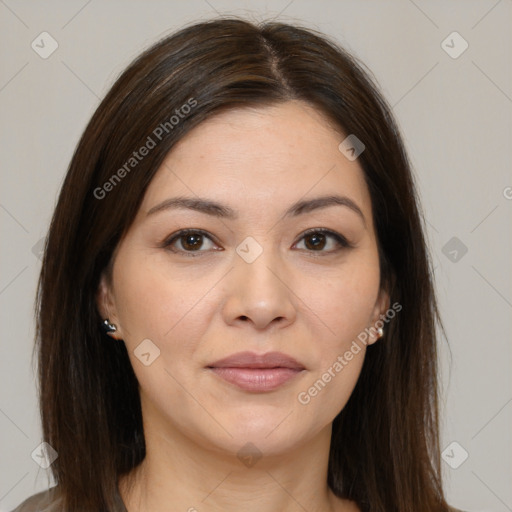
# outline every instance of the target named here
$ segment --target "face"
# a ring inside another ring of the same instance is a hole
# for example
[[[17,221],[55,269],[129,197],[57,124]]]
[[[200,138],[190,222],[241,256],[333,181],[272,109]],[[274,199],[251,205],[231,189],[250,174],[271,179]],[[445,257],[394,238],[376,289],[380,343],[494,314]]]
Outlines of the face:
[[[376,322],[389,306],[388,294],[379,289],[380,271],[370,198],[359,162],[348,160],[337,148],[346,135],[336,130],[323,116],[304,103],[293,101],[276,106],[230,111],[214,116],[195,128],[173,148],[150,184],[135,220],[114,254],[111,280],[102,276],[98,297],[100,313],[117,325],[116,337],[125,341],[140,388],[144,422],[169,439],[181,438],[210,449],[234,454],[250,441],[265,455],[282,454],[326,431],[349,399],[361,371],[366,349],[363,343],[353,344],[361,333]],[[207,200],[222,206],[195,209],[170,203],[176,197]],[[343,198],[336,203],[309,202],[327,196]]]

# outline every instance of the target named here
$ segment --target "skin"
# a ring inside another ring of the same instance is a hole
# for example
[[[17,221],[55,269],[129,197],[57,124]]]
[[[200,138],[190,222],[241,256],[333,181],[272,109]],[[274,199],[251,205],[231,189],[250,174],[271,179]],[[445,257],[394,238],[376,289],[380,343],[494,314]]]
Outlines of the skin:
[[[365,346],[306,406],[297,401],[298,394],[309,389],[366,328],[370,328],[389,307],[389,293],[379,288],[380,272],[370,196],[358,161],[349,161],[337,148],[345,136],[305,102],[291,101],[277,105],[224,112],[201,123],[173,148],[150,184],[134,222],[114,253],[112,275],[103,274],[98,292],[98,306],[102,315],[118,326],[114,337],[124,340],[140,385],[147,454],[143,464],[120,482],[120,491],[129,512],[175,510],[244,511],[358,511],[355,503],[335,497],[326,484],[332,421],[345,406],[359,377],[366,350]],[[205,367],[210,363],[239,351],[265,352],[282,351],[302,363],[306,369],[275,391],[258,393],[244,391],[224,381]],[[167,209],[148,215],[153,206],[178,195],[206,198],[225,204],[238,212],[238,220],[223,219],[187,209]],[[282,214],[294,201],[333,194],[348,196],[360,207],[365,220],[346,206],[332,206],[285,219]],[[343,235],[355,247],[343,248],[329,235],[318,245],[303,232],[311,228],[325,228]],[[189,240],[178,238],[170,248],[162,245],[173,234],[188,227],[207,231],[195,252]],[[249,236],[255,239],[263,251],[253,263],[247,263],[235,250]],[[148,367],[141,363],[133,351],[148,338],[161,353]],[[236,453],[250,441],[261,456],[252,466],[244,464]]]

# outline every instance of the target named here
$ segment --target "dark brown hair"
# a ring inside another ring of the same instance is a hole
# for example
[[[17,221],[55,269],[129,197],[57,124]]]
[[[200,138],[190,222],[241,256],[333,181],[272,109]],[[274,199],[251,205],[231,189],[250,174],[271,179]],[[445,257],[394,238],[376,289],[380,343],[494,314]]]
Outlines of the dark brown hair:
[[[145,449],[138,384],[123,342],[115,341],[103,334],[95,297],[101,272],[108,267],[115,248],[132,223],[146,189],[168,152],[187,132],[212,115],[228,109],[269,105],[294,99],[307,102],[347,133],[356,135],[367,147],[359,157],[371,198],[380,256],[381,284],[389,290],[391,303],[400,302],[403,311],[388,325],[384,340],[369,346],[359,380],[346,406],[334,420],[327,481],[335,494],[355,501],[364,512],[442,512],[448,510],[442,491],[439,448],[436,325],[442,326],[437,309],[418,200],[409,164],[392,113],[363,67],[337,44],[311,30],[287,24],[271,22],[258,25],[236,18],[222,18],[192,25],[164,39],[145,51],[121,74],[95,112],[77,146],[64,181],[47,238],[36,303],[40,401],[44,440],[60,454],[51,467],[67,512],[116,511],[123,505],[117,488],[119,476],[127,473],[144,459]],[[151,135],[157,144],[136,165],[126,166],[134,151],[143,146]],[[160,138],[156,142],[155,129],[167,121]],[[186,111],[176,123],[170,118]],[[195,101],[194,108],[179,110]]]

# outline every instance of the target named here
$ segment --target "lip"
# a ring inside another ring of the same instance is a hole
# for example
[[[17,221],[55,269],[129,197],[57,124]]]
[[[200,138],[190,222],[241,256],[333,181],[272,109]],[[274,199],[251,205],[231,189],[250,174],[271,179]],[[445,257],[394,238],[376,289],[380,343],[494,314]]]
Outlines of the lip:
[[[290,356],[279,352],[271,352],[264,354],[258,354],[250,352],[241,352],[229,356],[208,365],[207,368],[224,380],[246,391],[257,392],[263,392],[275,390],[289,381],[305,370],[305,367]]]

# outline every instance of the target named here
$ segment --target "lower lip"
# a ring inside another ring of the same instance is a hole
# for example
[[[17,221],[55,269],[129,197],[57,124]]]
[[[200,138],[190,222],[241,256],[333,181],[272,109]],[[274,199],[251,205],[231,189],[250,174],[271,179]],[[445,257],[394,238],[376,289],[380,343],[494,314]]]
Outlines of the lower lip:
[[[287,368],[273,368],[269,369],[253,368],[220,367],[211,369],[214,373],[226,381],[237,386],[243,390],[255,392],[262,392],[275,390],[298,375],[303,370]]]

